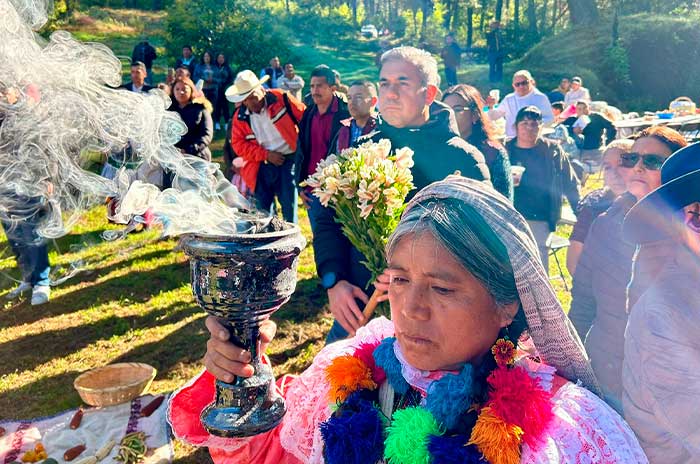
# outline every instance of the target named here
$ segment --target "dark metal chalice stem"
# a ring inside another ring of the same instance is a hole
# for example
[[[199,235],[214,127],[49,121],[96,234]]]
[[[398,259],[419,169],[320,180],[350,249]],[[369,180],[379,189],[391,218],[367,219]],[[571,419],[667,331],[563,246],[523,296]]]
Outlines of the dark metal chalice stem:
[[[223,237],[215,236],[192,235],[182,238],[182,247],[190,259],[192,289],[198,304],[209,313],[226,321],[233,343],[251,352],[255,374],[249,378],[238,377],[231,383],[216,381],[216,400],[203,411],[201,416],[202,424],[211,434],[224,437],[247,437],[267,431],[279,424],[285,413],[284,400],[275,392],[273,371],[269,365],[263,363],[260,351],[259,330],[260,323],[287,301],[295,289],[298,257],[306,242],[297,226],[287,223],[287,228],[281,231],[255,234],[235,235]]]

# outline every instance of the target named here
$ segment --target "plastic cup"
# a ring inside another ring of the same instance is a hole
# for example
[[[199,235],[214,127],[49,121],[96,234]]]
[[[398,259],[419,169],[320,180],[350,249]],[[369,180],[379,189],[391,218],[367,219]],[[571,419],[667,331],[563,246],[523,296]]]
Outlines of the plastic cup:
[[[523,174],[526,169],[524,166],[519,166],[515,165],[517,166],[511,166],[511,174],[513,182],[514,187],[518,187],[520,185],[521,179]]]
[[[489,96],[492,97],[497,103],[500,99],[500,90],[498,89],[493,89],[489,91]]]

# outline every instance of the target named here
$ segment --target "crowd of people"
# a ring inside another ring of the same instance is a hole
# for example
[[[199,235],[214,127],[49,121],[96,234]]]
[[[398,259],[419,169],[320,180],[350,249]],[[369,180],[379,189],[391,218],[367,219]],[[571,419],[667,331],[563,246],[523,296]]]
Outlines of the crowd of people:
[[[583,453],[593,462],[682,463],[700,459],[696,406],[700,381],[694,368],[700,358],[694,283],[700,273],[700,144],[689,145],[673,128],[655,126],[622,140],[605,109],[592,108],[591,96],[580,77],[564,78],[553,92],[541,92],[529,70],[519,70],[512,75],[512,91],[502,99],[457,81],[460,48],[449,39],[444,55],[449,86],[441,92],[437,61],[428,52],[403,45],[382,54],[377,86],[370,80],[357,80],[344,87],[336,70],[322,64],[314,67],[307,82],[276,56],[259,72],[247,69],[234,75],[223,53],[204,52],[198,59],[188,45],[160,88],[171,96],[172,105],[187,127],[177,146],[182,152],[211,161],[210,143],[215,130],[226,129],[227,175],[263,211],[274,214],[278,202],[285,221],[297,222],[299,202],[308,210],[316,269],[334,319],[323,350],[300,378],[283,380],[288,412],[279,428],[249,439],[214,439],[198,423],[201,410],[211,400],[215,381],[251,375],[250,354],[231,344],[221,323],[211,316],[206,323],[211,335],[205,358],[207,371],[172,397],[169,411],[174,434],[192,443],[207,446],[215,462],[401,462],[442,462],[436,456],[450,456],[451,462],[574,462]],[[344,235],[331,207],[325,207],[303,182],[327,156],[363,142],[383,140],[413,150],[413,189],[401,220],[387,245],[388,270],[372,283],[362,255]],[[571,311],[566,316],[549,282],[550,237],[560,222],[565,198],[577,215],[566,264],[573,277]],[[148,92],[153,54],[146,39],[136,46],[127,91]],[[340,383],[327,372],[330,365],[353,356],[373,375],[363,383]],[[416,444],[407,439],[412,422],[399,429],[401,410],[427,410],[436,426]],[[361,309],[375,289],[390,303],[392,320],[367,320]],[[493,23],[488,41],[493,79],[503,72],[499,23]],[[39,260],[14,293],[42,287],[49,263]],[[516,428],[514,447],[482,437],[500,433],[486,425],[495,422]],[[605,187],[580,198],[587,174],[600,167]],[[367,447],[342,445],[359,414],[365,428],[353,432]],[[275,323],[265,320],[260,333],[265,344],[274,337]],[[173,183],[165,171],[162,188]],[[517,395],[518,408],[507,396]]]
[[[700,198],[682,196],[677,187],[660,199],[686,211],[686,222],[676,213],[673,222],[688,229],[685,242],[664,229],[669,238],[660,246],[634,236],[658,224],[644,225],[646,207],[630,226],[624,218],[670,181],[659,174],[664,161],[686,144],[681,135],[666,127],[652,127],[629,139],[620,139],[609,112],[592,106],[591,97],[580,77],[566,78],[550,93],[541,92],[527,69],[514,72],[511,92],[501,100],[492,91],[484,98],[476,87],[456,83],[460,49],[450,38],[442,57],[454,69],[446,69],[450,86],[441,92],[436,60],[424,51],[405,46],[387,51],[381,56],[378,88],[372,81],[359,80],[342,87],[337,72],[325,65],[315,67],[309,77],[309,93],[304,95],[305,82],[290,62],[283,67],[276,56],[260,73],[242,70],[222,92],[235,107],[229,135],[233,168],[261,210],[273,212],[276,199],[286,221],[297,221],[297,196],[308,210],[317,272],[335,320],[326,340],[327,347],[300,379],[284,385],[290,411],[281,427],[253,439],[220,441],[209,449],[215,460],[314,462],[321,454],[327,462],[338,462],[326,433],[341,413],[327,411],[326,394],[334,394],[321,371],[341,353],[351,353],[363,343],[395,336],[403,369],[434,373],[470,365],[483,366],[483,354],[509,330],[510,341],[526,330],[536,350],[564,379],[551,393],[555,405],[570,401],[588,408],[576,423],[585,430],[604,430],[602,443],[586,436],[580,445],[601,452],[616,443],[611,462],[645,462],[645,452],[651,462],[685,462],[698,455],[689,430],[681,432],[674,415],[686,426],[692,420],[682,404],[698,387],[668,373],[653,375],[646,370],[663,364],[646,360],[664,342],[693,360],[695,342],[678,334],[678,342],[658,334],[653,324],[662,308],[679,307],[686,296],[664,304],[661,299],[668,291],[657,278],[677,275],[682,262],[671,265],[672,255],[697,260],[687,247],[696,243],[697,208],[687,207]],[[413,175],[417,193],[389,245],[389,270],[372,284],[362,256],[343,234],[332,209],[324,206],[302,182],[324,158],[363,141],[389,139],[394,147],[409,146],[414,152]],[[553,294],[548,282],[549,237],[560,223],[564,198],[573,207],[578,219],[572,231],[567,264],[573,277],[570,327]],[[218,336],[222,326],[212,317],[206,323],[212,335],[205,361],[209,372],[187,387],[210,399],[214,377],[227,381],[234,375],[250,375],[245,353]],[[366,320],[361,309],[375,289],[386,293],[392,309],[392,323]],[[563,439],[571,426],[556,419],[548,442],[561,457],[582,450]],[[178,402],[179,394],[172,401],[173,414],[183,421],[195,420],[205,403]],[[301,433],[323,445],[308,450],[289,437],[302,416],[315,417]],[[581,187],[588,174],[601,168],[605,187],[580,198]],[[175,420],[174,432],[195,443],[209,443],[206,431],[193,431]],[[454,322],[465,315],[458,295],[472,300],[484,314],[459,324]],[[533,462],[551,450],[520,446],[521,462]],[[430,390],[408,381],[416,396],[402,406],[422,404]],[[552,310],[561,325],[544,329],[536,314]],[[678,331],[692,312],[685,308],[663,328]],[[429,276],[449,268],[454,263],[455,285]],[[500,59],[498,23],[490,25],[494,59]],[[195,79],[207,80],[207,58],[195,68]],[[267,342],[274,334],[274,323],[266,322],[261,332]],[[211,91],[205,86],[198,91],[209,101],[221,99]],[[478,294],[501,309],[491,316]],[[455,437],[466,430],[447,426],[445,431]],[[537,339],[543,329],[562,336]],[[588,394],[567,380],[580,383],[601,398]],[[688,367],[679,364],[678,370],[693,380]],[[194,62],[187,48],[182,64]],[[484,447],[477,449],[488,461],[490,452]],[[664,385],[680,396],[662,394]],[[490,280],[495,275],[506,277],[502,284]],[[675,156],[693,157],[689,148]],[[502,72],[495,61],[491,73]],[[452,297],[456,309],[447,311]],[[456,171],[461,177],[444,179]],[[475,411],[462,411],[464,419]]]

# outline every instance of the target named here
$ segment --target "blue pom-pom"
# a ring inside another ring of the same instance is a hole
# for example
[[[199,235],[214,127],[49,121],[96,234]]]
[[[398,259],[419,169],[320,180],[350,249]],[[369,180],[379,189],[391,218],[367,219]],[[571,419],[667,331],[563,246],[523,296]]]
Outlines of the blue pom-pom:
[[[473,381],[471,364],[465,364],[459,374],[454,374],[448,373],[438,380],[434,382],[429,386],[426,402],[426,407],[433,415],[438,422],[448,430],[455,428],[458,424],[462,413],[468,410],[472,403],[472,387]]]
[[[374,463],[380,461],[384,452],[384,423],[381,415],[372,402],[362,398],[359,391],[351,395],[341,406],[337,412],[326,421],[320,424],[320,429],[325,445],[324,454],[325,462],[329,464],[357,464]]]
[[[475,445],[464,446],[470,438],[464,435],[448,436],[444,436],[430,435],[428,442],[428,450],[432,459],[430,464],[484,464],[485,460]]]
[[[373,356],[377,365],[381,367],[384,371],[390,384],[397,394],[403,395],[409,391],[409,385],[404,378],[401,371],[401,365],[395,355],[393,345],[396,341],[396,337],[390,337],[383,340],[374,351]]]

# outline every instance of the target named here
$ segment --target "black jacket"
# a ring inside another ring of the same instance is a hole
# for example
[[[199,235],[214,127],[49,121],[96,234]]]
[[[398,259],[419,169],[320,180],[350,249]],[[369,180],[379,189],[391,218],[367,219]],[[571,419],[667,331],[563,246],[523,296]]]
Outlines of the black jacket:
[[[175,68],[176,70],[181,67],[187,67],[190,72],[190,76],[194,76],[195,69],[198,62],[197,58],[192,58],[192,59],[189,64],[185,65],[183,62],[183,58],[181,57],[176,60]]]
[[[414,168],[412,168],[413,182],[416,188],[409,194],[409,198],[431,183],[442,179],[458,170],[462,176],[478,180],[485,180],[490,181],[490,174],[485,162],[483,154],[475,147],[459,137],[454,114],[448,106],[440,102],[434,102],[430,108],[430,116],[427,123],[417,128],[396,128],[389,125],[380,119],[375,132],[369,135],[370,140],[390,139],[393,148],[410,147],[413,151]]]
[[[157,54],[155,48],[147,42],[143,41],[145,42],[141,42],[134,47],[132,54],[132,63],[138,61],[143,62],[147,69],[151,69],[153,61],[157,58]]]
[[[174,145],[189,154],[211,161],[211,153],[209,147],[213,134],[213,122],[210,114],[201,103],[191,103],[181,109],[175,100],[169,109],[179,114],[187,126],[188,132]]]
[[[542,163],[542,178],[534,177],[535,168],[530,168],[530,173],[527,172],[529,159],[521,159],[521,153],[525,149],[516,149],[517,137],[506,143],[506,148],[512,165],[523,165],[526,169],[519,187],[515,188],[514,203],[517,210],[528,220],[543,220],[547,222],[551,231],[555,230],[558,222],[561,218],[561,212],[564,195],[572,206],[578,205],[580,199],[579,182],[568,156],[557,143],[544,139],[540,139],[535,147],[529,150],[533,155],[534,162]],[[528,212],[533,200],[524,192],[542,191],[546,192],[547,205],[535,204],[536,208],[546,210],[546,217],[538,218],[533,218]]]
[[[412,197],[419,190],[433,182],[441,180],[459,170],[463,176],[479,180],[489,181],[490,177],[482,154],[476,148],[457,136],[456,123],[452,111],[444,104],[435,101],[431,107],[430,119],[426,124],[418,128],[395,128],[380,120],[377,126],[377,130],[358,140],[357,145],[370,139],[375,142],[388,137],[394,147],[410,147],[414,152],[413,182],[416,187],[408,196]],[[365,289],[371,274],[362,263],[364,256],[350,244],[349,240],[343,235],[340,225],[335,222],[335,215],[332,208],[325,208],[322,216],[318,218],[313,243],[317,271],[320,277],[329,272],[334,272],[339,280],[343,279]]]
[[[132,88],[133,82],[130,81],[119,87],[119,89],[125,89],[129,91],[133,91]],[[142,87],[142,91],[144,92],[148,92],[153,89],[156,87],[154,87],[149,85],[145,83]]]
[[[295,160],[295,177],[298,185],[310,175],[309,166],[311,151],[311,124],[313,115],[317,112],[317,108],[315,104],[310,104],[305,111],[299,125],[299,140]],[[347,107],[347,103],[342,99],[336,96],[333,100],[337,100],[338,110],[333,117],[330,136],[328,143],[328,149],[329,153],[335,151],[331,143],[335,139],[338,132],[342,126],[342,121],[350,117]]]
[[[609,119],[597,112],[594,112],[589,115],[590,121],[585,127],[582,132],[584,138],[582,147],[581,148],[585,150],[590,149],[598,149],[614,140],[617,134],[617,130]]]

